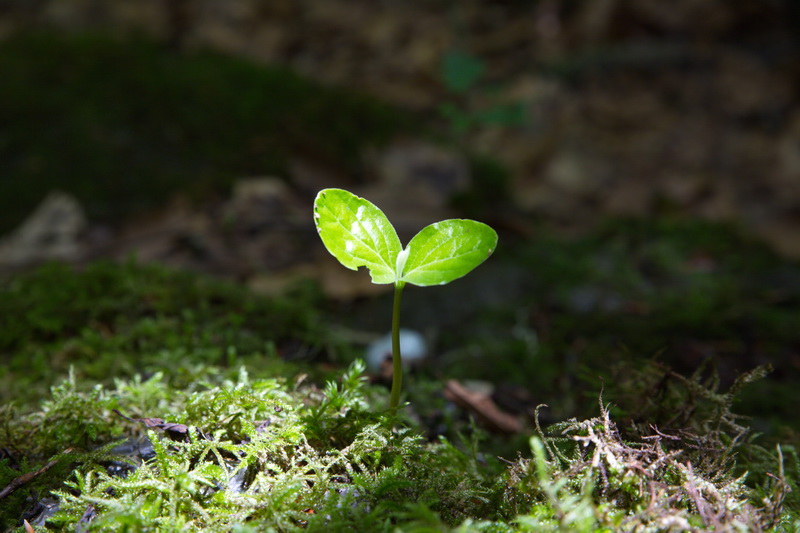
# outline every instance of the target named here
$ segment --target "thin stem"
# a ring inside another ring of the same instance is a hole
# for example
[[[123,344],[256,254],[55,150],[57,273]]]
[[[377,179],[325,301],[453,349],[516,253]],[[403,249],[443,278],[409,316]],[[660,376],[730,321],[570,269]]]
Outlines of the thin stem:
[[[406,282],[397,281],[395,284],[392,321],[392,346],[393,370],[392,385],[390,399],[390,409],[396,409],[399,404],[402,381],[402,360],[400,346],[400,308],[402,292]]]

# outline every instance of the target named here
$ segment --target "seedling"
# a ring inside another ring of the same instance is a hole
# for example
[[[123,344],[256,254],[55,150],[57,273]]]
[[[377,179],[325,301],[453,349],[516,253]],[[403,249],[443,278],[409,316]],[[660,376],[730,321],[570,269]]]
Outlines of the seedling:
[[[451,219],[434,223],[424,228],[403,248],[395,229],[383,212],[370,202],[343,189],[324,189],[318,193],[314,203],[314,217],[317,230],[328,251],[346,267],[355,270],[366,265],[374,284],[394,284],[394,294],[392,324],[392,343],[393,375],[390,399],[390,409],[398,407],[402,380],[402,364],[399,335],[399,315],[402,291],[407,283],[419,286],[444,285],[467,274],[490,256],[496,247],[498,237],[495,231],[487,225],[473,220]]]

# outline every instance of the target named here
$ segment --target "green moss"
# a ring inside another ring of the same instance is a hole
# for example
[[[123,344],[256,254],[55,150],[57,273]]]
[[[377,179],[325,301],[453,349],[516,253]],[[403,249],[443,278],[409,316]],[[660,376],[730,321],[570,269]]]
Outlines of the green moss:
[[[419,505],[443,524],[455,525],[465,517],[486,513],[496,485],[478,464],[446,442],[429,446],[410,429],[393,429],[396,421],[376,405],[385,405],[385,395],[366,385],[361,373],[364,367],[358,362],[337,382],[332,382],[323,392],[312,386],[295,387],[284,379],[251,379],[243,368],[234,379],[225,378],[210,368],[186,389],[176,389],[157,375],[149,380],[118,380],[113,388],[79,386],[72,378],[57,388],[41,410],[15,419],[11,432],[3,436],[11,453],[34,461],[55,458],[63,478],[41,477],[22,489],[25,494],[59,488],[60,512],[47,523],[58,530],[73,530],[89,506],[96,512],[92,528],[174,529],[226,531],[238,525],[257,529],[326,531],[349,526],[362,531],[391,531],[407,512],[410,520]],[[146,435],[152,445],[152,457],[118,456],[112,445],[97,446],[123,436],[140,438]],[[116,415],[114,408],[133,418],[156,417],[187,427],[188,439],[146,429],[145,424]],[[16,522],[25,506],[19,496],[5,508],[6,523]],[[1,470],[6,481],[14,475],[14,468]],[[74,475],[66,476],[66,470],[78,465]]]
[[[309,287],[300,285],[284,298],[270,299],[256,296],[235,284],[193,274],[133,263],[97,262],[80,271],[59,263],[49,264],[6,281],[0,288],[0,313],[6,320],[0,334],[0,354],[9,363],[0,368],[0,400],[23,402],[41,395],[74,364],[77,376],[107,382],[114,377],[129,377],[142,372],[168,371],[171,380],[190,381],[199,367],[209,364],[224,366],[235,365],[245,358],[260,367],[270,367],[278,373],[286,366],[285,360],[309,358],[336,344],[317,312],[318,294]]]
[[[597,418],[561,423],[550,430],[550,435],[531,438],[532,457],[508,463],[502,475],[495,466],[487,466],[478,448],[458,447],[443,439],[427,443],[410,420],[400,421],[386,409],[386,394],[365,383],[362,363],[356,363],[323,390],[282,378],[252,378],[243,367],[234,376],[209,367],[183,388],[175,388],[158,374],[149,379],[117,380],[113,387],[81,385],[71,376],[37,411],[5,421],[3,439],[12,455],[26,459],[18,468],[0,460],[0,481],[4,482],[49,460],[56,466],[2,502],[0,518],[8,525],[18,524],[21,514],[32,506],[24,496],[54,492],[60,504],[58,513],[45,519],[50,530],[72,531],[81,524],[96,530],[215,531],[450,531],[473,532],[664,530],[664,523],[693,524],[699,532],[716,528],[776,526],[775,531],[788,531],[798,516],[781,512],[780,501],[786,494],[780,483],[796,483],[797,458],[787,446],[785,468],[778,470],[772,454],[761,458],[777,473],[753,491],[726,469],[712,472],[702,465],[692,465],[662,440],[623,441],[605,408]],[[155,416],[184,429],[170,434]],[[28,517],[40,526],[45,518],[35,513]],[[131,442],[144,452],[129,454]]]
[[[142,209],[156,207],[178,192],[203,198],[226,189],[237,177],[286,173],[286,162],[293,156],[313,157],[357,171],[363,147],[384,143],[395,135],[417,129],[409,115],[354,92],[317,85],[284,69],[259,66],[241,59],[207,51],[180,54],[143,39],[125,40],[100,36],[49,34],[22,34],[0,42],[0,124],[0,157],[4,162],[3,192],[0,196],[0,234],[14,226],[52,189],[67,190],[78,197],[94,220],[117,221]]]
[[[709,532],[714,527],[709,509],[725,517],[725,525],[793,531],[800,522],[800,466],[794,446],[776,445],[745,430],[749,422],[736,414],[749,407],[748,391],[769,382],[772,395],[783,383],[756,371],[737,380],[720,378],[711,364],[688,377],[632,355],[613,368],[607,362],[620,350],[611,339],[650,344],[624,323],[633,317],[622,308],[575,312],[566,298],[573,287],[590,282],[645,301],[660,312],[640,324],[648,336],[672,323],[674,335],[700,335],[699,324],[679,316],[678,303],[660,304],[661,281],[679,293],[698,281],[712,302],[709,312],[747,295],[753,317],[761,316],[773,337],[762,349],[792,342],[794,332],[772,320],[793,310],[793,287],[755,274],[775,268],[791,277],[793,266],[764,253],[753,266],[724,250],[754,253],[745,241],[723,248],[724,233],[694,231],[698,243],[680,244],[681,231],[653,227],[646,239],[618,233],[569,243],[541,240],[520,254],[537,260],[543,302],[523,302],[530,314],[487,310],[481,319],[505,320],[506,335],[481,348],[474,341],[495,325],[483,321],[460,340],[466,347],[447,377],[474,372],[481,357],[491,357],[489,378],[523,377],[554,410],[580,412],[585,383],[598,384],[596,361],[605,361],[605,399],[614,401],[614,418],[625,422],[617,429],[605,407],[599,416],[564,421],[530,442],[531,451],[511,463],[495,460],[502,439],[479,440],[460,412],[444,420],[446,440],[415,420],[427,417],[426,408],[446,410],[437,385],[418,374],[411,382],[414,419],[386,412],[387,392],[366,382],[359,363],[320,387],[324,372],[291,358],[341,350],[351,360],[353,349],[336,342],[316,289],[302,284],[286,299],[259,298],[232,284],[154,266],[100,262],[78,270],[54,263],[3,282],[0,305],[9,325],[2,333],[2,407],[0,411],[0,442],[12,455],[0,461],[0,489],[19,476],[52,466],[0,502],[0,524],[18,528],[22,515],[55,493],[61,506],[49,527],[71,532],[90,506],[96,513],[92,528],[115,530],[186,530],[297,531],[616,531],[625,528],[658,531],[665,519]],[[179,439],[136,420],[157,418],[184,426],[191,440]],[[699,250],[712,258],[718,280],[685,265]],[[123,454],[117,444],[148,442],[153,453],[143,458]],[[560,358],[580,334],[588,339],[580,361]],[[714,339],[734,323],[725,313],[707,337]],[[650,424],[681,439],[653,441]],[[548,322],[532,320],[553,312],[571,316]],[[709,507],[698,510],[694,485]],[[771,307],[777,286],[783,307]],[[552,266],[565,270],[561,282]]]

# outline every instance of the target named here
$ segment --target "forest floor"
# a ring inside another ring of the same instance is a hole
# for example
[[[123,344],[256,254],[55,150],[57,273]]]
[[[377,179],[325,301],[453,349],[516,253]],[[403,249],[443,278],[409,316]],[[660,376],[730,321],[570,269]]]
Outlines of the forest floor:
[[[0,146],[10,171],[1,227],[14,231],[1,243],[3,267],[0,396],[4,528],[21,528],[20,519],[66,529],[91,522],[112,527],[178,523],[197,528],[270,527],[280,530],[370,526],[372,531],[459,527],[464,531],[534,530],[543,527],[590,531],[643,524],[655,531],[729,527],[793,529],[798,521],[797,385],[800,380],[800,266],[761,241],[749,225],[705,220],[671,201],[638,213],[607,211],[570,235],[546,212],[521,203],[520,170],[500,157],[488,157],[403,109],[350,90],[332,89],[283,69],[265,68],[215,52],[175,53],[149,41],[36,33],[3,42],[2,115],[10,126]],[[399,419],[385,410],[385,375],[354,362],[389,328],[391,296],[328,258],[314,231],[310,205],[318,188],[332,185],[350,187],[385,209],[404,237],[436,219],[456,215],[482,219],[500,232],[498,252],[472,275],[443,288],[406,291],[402,323],[424,336],[429,356],[407,377],[406,408]],[[450,465],[437,484],[430,468]],[[557,213],[581,209],[565,199]],[[69,262],[33,268],[45,258]],[[204,437],[185,439],[196,427]],[[20,222],[46,196],[38,211]]]

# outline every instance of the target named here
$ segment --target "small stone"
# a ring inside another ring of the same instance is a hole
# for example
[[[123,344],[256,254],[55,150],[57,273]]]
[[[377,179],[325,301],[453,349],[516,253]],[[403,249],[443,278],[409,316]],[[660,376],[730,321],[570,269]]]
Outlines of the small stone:
[[[400,348],[404,367],[412,366],[421,362],[427,355],[428,350],[424,337],[419,333],[413,330],[407,329],[400,329]],[[387,361],[391,368],[392,352],[392,343],[391,334],[386,334],[368,346],[366,354],[366,362],[369,369],[374,372],[379,372]]]
[[[86,226],[86,217],[78,201],[69,194],[57,191],[49,194],[45,199],[23,223],[6,238],[0,242],[0,267],[18,267],[49,260],[75,261],[81,258],[83,249],[80,238]]]

